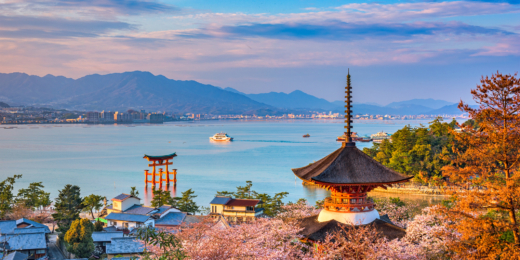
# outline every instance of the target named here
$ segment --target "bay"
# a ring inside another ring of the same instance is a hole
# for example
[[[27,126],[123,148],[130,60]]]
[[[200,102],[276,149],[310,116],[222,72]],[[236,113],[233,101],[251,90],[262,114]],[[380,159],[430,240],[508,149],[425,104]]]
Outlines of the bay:
[[[24,175],[16,184],[15,189],[27,187],[31,182],[42,182],[53,199],[66,184],[78,185],[81,189],[82,196],[93,194],[103,195],[109,199],[121,193],[128,193],[131,186],[136,186],[147,205],[151,199],[151,187],[144,188],[144,170],[149,169],[143,155],[162,155],[176,152],[178,156],[173,159],[173,168],[178,170],[176,187],[170,187],[172,194],[180,196],[183,191],[192,188],[197,196],[196,203],[207,207],[217,191],[234,191],[237,186],[243,186],[247,180],[253,181],[253,190],[272,195],[283,191],[290,192],[285,201],[294,201],[305,197],[311,204],[328,196],[328,192],[320,188],[303,186],[290,169],[307,165],[322,158],[341,146],[335,139],[344,132],[343,120],[289,120],[271,121],[224,120],[218,121],[172,122],[159,125],[142,124],[138,125],[10,125],[11,129],[0,128],[0,179],[17,174]],[[430,120],[355,120],[353,130],[362,136],[382,131],[393,133],[406,125],[417,126],[421,124],[426,125]],[[209,137],[220,131],[227,132],[235,140],[230,143],[211,143]],[[356,143],[359,149],[373,145],[370,143]],[[311,134],[311,138],[302,138],[307,133]]]

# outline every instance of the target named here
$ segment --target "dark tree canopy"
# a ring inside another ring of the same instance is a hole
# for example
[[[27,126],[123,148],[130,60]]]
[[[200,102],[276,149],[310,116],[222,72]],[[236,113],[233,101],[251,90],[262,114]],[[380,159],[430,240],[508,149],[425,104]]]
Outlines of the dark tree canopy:
[[[67,184],[63,189],[59,191],[59,195],[55,200],[55,209],[56,213],[52,215],[54,219],[58,225],[58,231],[62,233],[61,235],[65,234],[69,230],[70,226],[74,220],[80,219],[80,214],[84,207],[83,200],[80,195],[80,188],[75,185]]]
[[[22,175],[14,175],[13,177],[9,177],[5,180],[1,182],[0,183],[0,219],[4,219],[7,214],[11,212],[12,207],[14,200],[14,196],[12,192],[13,190],[16,179],[18,179],[22,177]]]

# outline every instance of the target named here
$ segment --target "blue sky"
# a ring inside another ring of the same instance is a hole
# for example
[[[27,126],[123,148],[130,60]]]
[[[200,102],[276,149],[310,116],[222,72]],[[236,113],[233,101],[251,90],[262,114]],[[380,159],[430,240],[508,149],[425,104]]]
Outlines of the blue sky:
[[[47,74],[60,75],[75,78],[94,73],[104,74],[117,72],[141,70],[180,80],[193,80],[222,87],[231,87],[247,93],[290,92],[297,89],[332,101],[341,99],[346,72],[349,67],[353,78],[355,101],[385,104],[413,98],[436,98],[455,102],[461,99],[470,100],[470,90],[478,84],[481,76],[496,72],[515,73],[520,69],[520,0],[490,1],[354,1],[329,0],[321,1],[297,0],[276,1],[138,0],[0,0],[0,73],[21,72],[43,76]]]

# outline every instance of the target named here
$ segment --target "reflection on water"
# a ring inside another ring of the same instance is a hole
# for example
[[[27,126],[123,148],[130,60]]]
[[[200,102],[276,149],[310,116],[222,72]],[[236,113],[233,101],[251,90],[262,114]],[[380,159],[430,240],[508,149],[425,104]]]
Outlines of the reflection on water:
[[[149,206],[151,205],[151,202],[154,196],[153,197],[153,192],[154,188],[156,190],[161,189],[165,191],[170,191],[170,195],[173,197],[177,197],[176,189],[176,185],[172,185],[169,187],[166,185],[161,186],[163,187],[154,187],[150,185],[151,186],[145,186],[143,190],[143,196],[141,196],[142,202],[144,205]]]

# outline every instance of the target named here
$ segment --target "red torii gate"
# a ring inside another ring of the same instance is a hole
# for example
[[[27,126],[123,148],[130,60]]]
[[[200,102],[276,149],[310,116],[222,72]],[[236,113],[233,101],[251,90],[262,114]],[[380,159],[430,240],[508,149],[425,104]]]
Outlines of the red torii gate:
[[[171,173],[168,170],[168,165],[172,165],[173,163],[168,161],[177,156],[176,153],[172,153],[172,154],[160,156],[150,156],[145,154],[143,158],[153,162],[148,166],[153,168],[152,173],[149,173],[149,170],[145,170],[145,187],[150,183],[155,187],[157,183],[161,188],[164,181],[168,187],[172,181],[176,187],[176,179],[177,169],[172,169]],[[156,167],[160,167],[165,166],[165,170],[159,168],[157,173]],[[170,175],[173,174],[173,180],[170,180]],[[149,180],[148,176],[152,176],[152,180]],[[159,179],[157,180],[156,176],[159,176]]]

